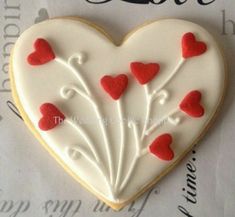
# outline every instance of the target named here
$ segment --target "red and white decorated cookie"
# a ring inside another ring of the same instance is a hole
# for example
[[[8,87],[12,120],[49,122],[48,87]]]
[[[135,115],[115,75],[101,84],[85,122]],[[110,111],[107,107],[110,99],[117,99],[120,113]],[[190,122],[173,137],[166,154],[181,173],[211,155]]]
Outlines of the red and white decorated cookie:
[[[153,22],[138,29],[131,34],[121,46],[117,46],[93,25],[89,25],[80,19],[75,20],[62,18],[49,20],[33,26],[22,34],[15,45],[11,63],[11,73],[13,94],[17,105],[26,123],[40,141],[67,171],[83,185],[99,198],[115,209],[120,209],[154,184],[187,153],[203,134],[214,117],[223,97],[225,81],[225,69],[222,55],[213,37],[204,29],[196,24],[182,20],[170,19]]]

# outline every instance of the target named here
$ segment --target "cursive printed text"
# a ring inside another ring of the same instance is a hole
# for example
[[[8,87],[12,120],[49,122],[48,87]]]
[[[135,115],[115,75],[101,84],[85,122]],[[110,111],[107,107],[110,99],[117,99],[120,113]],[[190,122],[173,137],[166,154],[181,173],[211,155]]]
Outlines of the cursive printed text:
[[[191,217],[193,216],[189,210],[188,206],[197,204],[197,181],[196,183],[197,178],[196,173],[197,169],[195,163],[196,159],[195,157],[196,151],[192,150],[193,155],[192,159],[187,162],[186,165],[186,186],[182,188],[183,193],[182,196],[184,199],[186,205],[184,206],[180,205],[179,204],[178,209],[184,216]]]

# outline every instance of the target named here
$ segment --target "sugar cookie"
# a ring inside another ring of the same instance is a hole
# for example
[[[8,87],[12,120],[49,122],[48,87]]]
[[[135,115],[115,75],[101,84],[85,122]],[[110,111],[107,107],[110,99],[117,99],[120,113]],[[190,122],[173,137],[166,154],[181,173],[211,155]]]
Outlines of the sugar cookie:
[[[172,168],[173,168],[201,137],[215,116],[223,98],[225,85],[225,65],[221,52],[212,36],[204,29],[198,25],[184,20],[170,19],[155,21],[142,26],[127,36],[121,45],[115,45],[104,31],[92,24],[81,19],[71,18],[58,18],[42,22],[31,27],[20,36],[15,45],[11,58],[11,80],[14,99],[27,125],[38,139],[45,147],[68,172],[85,187],[114,209],[118,210],[136,198],[151,187]]]

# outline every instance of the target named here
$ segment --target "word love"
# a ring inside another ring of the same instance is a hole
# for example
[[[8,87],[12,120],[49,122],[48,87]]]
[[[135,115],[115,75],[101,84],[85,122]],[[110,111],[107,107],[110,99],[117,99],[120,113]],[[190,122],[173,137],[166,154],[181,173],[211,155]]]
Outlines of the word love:
[[[122,1],[130,3],[141,4],[154,4],[159,5],[166,2],[169,2],[169,0],[120,0]],[[113,0],[85,0],[89,3],[96,4],[101,4],[110,2]],[[216,1],[214,0],[195,0],[199,3],[197,4],[203,5],[207,5],[211,4]],[[186,3],[187,1],[190,2],[187,0],[175,0],[175,4],[177,5],[181,5]]]

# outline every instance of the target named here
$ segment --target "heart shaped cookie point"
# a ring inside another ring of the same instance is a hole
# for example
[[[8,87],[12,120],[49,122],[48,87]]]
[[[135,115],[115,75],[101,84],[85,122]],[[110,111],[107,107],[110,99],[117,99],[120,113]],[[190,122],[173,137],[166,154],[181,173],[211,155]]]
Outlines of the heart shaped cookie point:
[[[65,120],[65,117],[63,113],[54,105],[50,103],[45,103],[40,106],[40,111],[43,116],[42,117],[39,121],[38,125],[41,130],[46,131],[50,130],[54,128],[60,124]]]
[[[45,39],[39,38],[34,42],[34,45],[35,51],[32,53],[28,55],[27,60],[30,65],[41,65],[49,62],[54,59],[55,59],[55,55],[53,50],[50,45]]]
[[[133,62],[130,64],[130,68],[132,73],[137,80],[141,85],[147,84],[149,82],[158,74],[160,69],[160,65],[157,63],[150,63],[146,64],[139,62]]]
[[[154,155],[162,160],[167,161],[171,161],[174,157],[174,153],[170,146],[171,145],[173,140],[171,135],[169,134],[163,134],[155,139],[149,147],[150,152]]]
[[[101,78],[100,82],[104,90],[115,100],[117,100],[122,96],[128,85],[128,79],[127,75],[123,74],[117,75],[119,76],[114,77],[107,75]]]
[[[182,101],[179,106],[181,110],[188,114],[190,116],[196,118],[202,117],[204,114],[204,109],[202,105],[200,103],[202,95],[200,91],[194,90],[187,94]]]
[[[182,39],[182,55],[185,59],[193,57],[202,55],[203,54],[207,51],[207,46],[204,42],[200,41],[197,41],[195,35],[192,33],[191,32],[184,34],[184,35]]]

